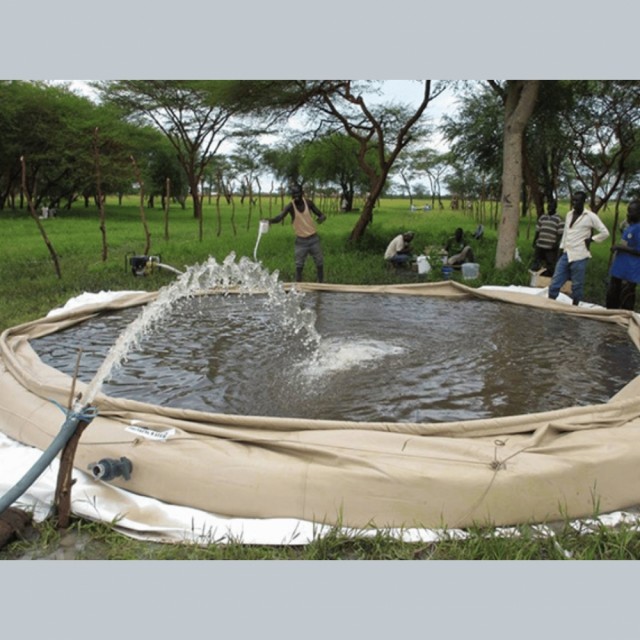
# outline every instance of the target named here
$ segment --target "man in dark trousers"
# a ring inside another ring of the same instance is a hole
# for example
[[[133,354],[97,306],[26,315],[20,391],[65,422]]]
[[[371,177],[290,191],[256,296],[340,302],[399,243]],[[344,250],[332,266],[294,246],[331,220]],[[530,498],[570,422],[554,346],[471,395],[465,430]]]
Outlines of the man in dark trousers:
[[[625,309],[635,311],[636,291],[637,282],[640,282],[640,200],[634,200],[628,204],[627,224],[625,228],[620,243],[610,248],[615,255],[610,272],[610,280],[606,296],[606,307]]]
[[[533,245],[535,250],[533,264],[531,268],[534,271],[538,271],[544,263],[545,270],[542,275],[550,278],[553,275],[558,257],[558,251],[564,228],[562,218],[556,213],[557,207],[555,200],[551,200],[548,205],[547,213],[540,216],[537,222],[535,235]]]
[[[304,266],[307,256],[311,255],[315,263],[318,283],[324,281],[323,256],[320,241],[312,215],[314,214],[319,224],[326,220],[326,216],[316,207],[312,201],[303,197],[303,188],[295,183],[291,188],[292,201],[275,217],[268,219],[269,224],[279,223],[288,215],[291,215],[293,229],[296,237],[295,242],[295,279],[297,283],[301,281]]]

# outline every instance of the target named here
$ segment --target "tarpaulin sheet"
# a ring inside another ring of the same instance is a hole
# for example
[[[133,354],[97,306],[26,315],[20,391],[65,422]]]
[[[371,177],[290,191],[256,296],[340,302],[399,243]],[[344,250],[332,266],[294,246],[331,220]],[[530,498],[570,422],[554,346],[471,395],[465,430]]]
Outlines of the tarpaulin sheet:
[[[584,517],[640,505],[640,381],[637,377],[606,403],[510,417],[445,423],[357,422],[227,415],[169,408],[98,394],[93,402],[99,413],[82,435],[75,459],[76,469],[84,471],[98,459],[128,457],[134,466],[130,480],[114,479],[105,488],[177,508],[197,510],[221,522],[193,525],[221,531],[232,522],[279,522],[311,527],[339,525],[364,530],[380,528],[406,530],[463,528],[473,525],[503,526]],[[99,302],[70,306],[41,319],[6,330],[0,338],[0,430],[14,440],[43,451],[60,429],[73,382],[69,376],[42,363],[28,341],[110,309],[150,303],[157,294],[127,292]],[[529,288],[470,287],[451,281],[441,283],[382,286],[300,285],[301,290],[350,291],[448,297],[477,297],[547,309],[551,313],[568,313],[626,326],[632,348],[640,346],[637,314],[551,300]],[[137,509],[129,503],[115,502],[120,519]],[[88,477],[91,485],[107,485]],[[78,380],[76,390],[86,387]]]

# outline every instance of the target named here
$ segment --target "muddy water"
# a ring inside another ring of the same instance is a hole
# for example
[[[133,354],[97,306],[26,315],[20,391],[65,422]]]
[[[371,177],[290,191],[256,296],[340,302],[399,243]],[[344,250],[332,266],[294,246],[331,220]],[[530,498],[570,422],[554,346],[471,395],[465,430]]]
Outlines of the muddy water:
[[[314,311],[321,340],[317,350],[274,323],[265,299],[260,296],[217,296],[182,300],[102,386],[105,393],[161,405],[235,414],[377,421],[437,422],[514,415],[606,401],[640,372],[640,356],[622,328],[606,323],[491,301],[434,299],[425,297],[323,292],[305,294],[303,305]],[[83,349],[80,378],[89,382],[120,332],[134,319],[140,309],[130,309],[98,317],[76,327],[33,341],[33,347],[45,362],[72,375],[79,346]]]

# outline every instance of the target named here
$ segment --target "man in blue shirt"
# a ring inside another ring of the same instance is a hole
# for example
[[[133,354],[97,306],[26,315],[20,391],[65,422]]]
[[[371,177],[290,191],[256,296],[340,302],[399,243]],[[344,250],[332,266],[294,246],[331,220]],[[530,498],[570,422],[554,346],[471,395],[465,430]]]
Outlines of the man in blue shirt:
[[[610,280],[606,296],[606,307],[635,310],[636,286],[640,279],[640,200],[635,200],[629,203],[627,217],[628,226],[624,229],[620,244],[612,246],[611,251],[615,251],[615,255],[610,272]]]

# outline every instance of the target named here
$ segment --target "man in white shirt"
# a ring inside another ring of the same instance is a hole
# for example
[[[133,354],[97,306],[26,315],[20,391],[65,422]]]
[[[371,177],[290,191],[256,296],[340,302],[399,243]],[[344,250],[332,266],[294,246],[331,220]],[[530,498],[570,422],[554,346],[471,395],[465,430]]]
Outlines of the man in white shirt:
[[[414,237],[414,233],[409,231],[402,234],[400,234],[393,238],[387,247],[383,258],[395,265],[398,265],[408,263],[412,257],[411,255],[412,249],[410,244]]]
[[[578,305],[583,298],[584,287],[587,265],[591,255],[589,248],[591,242],[602,242],[609,237],[609,231],[597,215],[591,211],[585,208],[586,195],[582,190],[574,193],[571,199],[572,209],[566,216],[563,234],[560,244],[561,255],[556,264],[553,277],[549,286],[548,297],[555,300],[558,296],[561,288],[567,281],[571,280],[571,295],[574,305]]]

